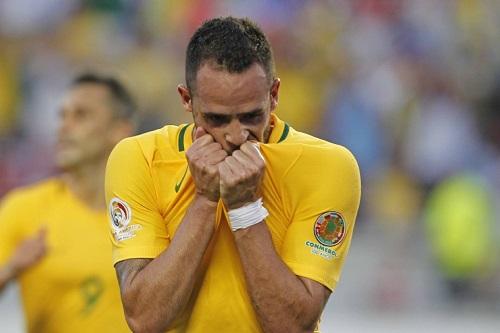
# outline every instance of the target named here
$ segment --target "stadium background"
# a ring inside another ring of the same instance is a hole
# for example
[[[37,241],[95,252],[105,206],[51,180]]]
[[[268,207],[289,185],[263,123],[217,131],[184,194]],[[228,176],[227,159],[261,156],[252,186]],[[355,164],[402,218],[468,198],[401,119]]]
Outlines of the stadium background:
[[[500,59],[500,0],[324,0],[225,1],[205,0],[174,1],[90,0],[0,0],[0,197],[13,187],[30,183],[52,173],[51,157],[58,103],[71,76],[86,69],[96,69],[115,74],[128,84],[140,102],[142,132],[165,124],[190,121],[189,116],[183,112],[176,93],[176,85],[183,81],[184,52],[189,36],[205,18],[223,15],[247,16],[259,23],[271,40],[282,85],[278,114],[294,127],[347,146],[357,157],[363,175],[363,199],[351,249],[338,290],[325,309],[323,332],[467,332],[494,332],[499,328],[500,292],[499,254],[500,234],[500,157],[495,145],[484,136],[491,121],[482,117],[481,111],[496,87],[498,97]],[[15,285],[0,300],[0,332],[22,332],[23,323]]]

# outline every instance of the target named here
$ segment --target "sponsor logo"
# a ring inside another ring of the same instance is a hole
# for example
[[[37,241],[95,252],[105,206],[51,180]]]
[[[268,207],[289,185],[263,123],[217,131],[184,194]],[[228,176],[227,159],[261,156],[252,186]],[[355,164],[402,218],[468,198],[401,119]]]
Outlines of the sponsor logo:
[[[186,166],[186,168],[182,177],[179,182],[176,182],[175,187],[175,191],[176,193],[179,192],[181,186],[184,180],[188,170],[188,166]]]
[[[345,221],[339,212],[329,211],[320,215],[315,222],[314,227],[314,234],[316,238],[319,243],[325,246],[331,247],[340,244],[343,240],[345,236],[346,232],[346,225]]]
[[[308,241],[305,242],[305,245],[310,248],[311,248],[311,253],[322,257],[327,260],[331,260],[337,257],[337,252],[334,250],[314,242],[308,240]]]

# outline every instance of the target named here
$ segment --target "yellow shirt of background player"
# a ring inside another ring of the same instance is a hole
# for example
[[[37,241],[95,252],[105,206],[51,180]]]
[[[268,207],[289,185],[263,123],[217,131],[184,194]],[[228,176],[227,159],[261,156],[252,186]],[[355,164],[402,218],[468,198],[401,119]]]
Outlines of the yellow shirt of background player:
[[[21,275],[19,280],[26,321],[27,331],[35,333],[122,332],[130,332],[126,324],[121,303],[118,284],[111,260],[111,247],[109,242],[107,216],[104,211],[91,211],[70,192],[60,180],[51,179],[29,187],[12,192],[4,201],[0,209],[0,266],[4,265],[18,244],[28,237],[33,237],[42,226],[47,227],[47,255],[38,264]]]
[[[333,290],[339,278],[342,266],[349,247],[360,198],[360,180],[358,167],[352,155],[344,148],[296,131],[273,115],[274,128],[268,144],[260,144],[261,151],[266,161],[266,171],[263,181],[263,202],[270,214],[265,222],[270,230],[275,247],[281,258],[295,274],[314,280]],[[167,126],[161,129],[124,140],[116,146],[109,159],[106,172],[106,197],[110,211],[114,262],[135,258],[155,258],[168,247],[194,195],[195,187],[188,169],[185,152],[192,143],[192,132],[194,124],[178,126]],[[223,205],[219,202],[216,218],[216,233],[204,259],[206,272],[197,294],[186,311],[176,322],[172,332],[260,332],[259,325],[246,290],[243,272]],[[193,252],[204,249],[193,247]]]

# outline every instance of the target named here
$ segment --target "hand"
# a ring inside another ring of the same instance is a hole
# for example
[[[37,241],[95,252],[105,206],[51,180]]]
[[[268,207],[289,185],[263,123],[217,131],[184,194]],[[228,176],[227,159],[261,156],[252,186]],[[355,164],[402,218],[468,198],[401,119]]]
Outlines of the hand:
[[[188,161],[189,168],[195,184],[197,193],[214,202],[218,201],[220,197],[220,185],[218,164],[224,160],[227,156],[227,154],[219,143],[215,142],[212,136],[206,132],[203,128],[197,126],[193,143],[186,153],[186,157]]]
[[[265,162],[257,145],[251,142],[246,142],[241,145],[239,150],[236,150],[222,162],[219,164],[220,182],[220,193],[225,205],[229,209],[234,209],[255,201],[260,197],[260,187],[265,170]]]
[[[47,251],[46,236],[47,232],[45,228],[41,228],[35,236],[31,238],[25,239],[15,250],[8,264],[10,268],[13,272],[13,275],[16,276],[22,273],[29,268],[33,266],[41,260],[45,256]]]

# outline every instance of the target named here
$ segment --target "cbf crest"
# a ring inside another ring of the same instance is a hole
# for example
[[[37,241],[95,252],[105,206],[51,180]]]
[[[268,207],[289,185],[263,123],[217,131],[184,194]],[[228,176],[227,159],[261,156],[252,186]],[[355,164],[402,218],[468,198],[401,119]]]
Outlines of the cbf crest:
[[[318,242],[325,246],[331,247],[340,244],[343,240],[345,236],[347,227],[344,219],[340,213],[332,211],[328,211],[320,215],[317,219],[314,225],[314,234]]]

